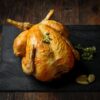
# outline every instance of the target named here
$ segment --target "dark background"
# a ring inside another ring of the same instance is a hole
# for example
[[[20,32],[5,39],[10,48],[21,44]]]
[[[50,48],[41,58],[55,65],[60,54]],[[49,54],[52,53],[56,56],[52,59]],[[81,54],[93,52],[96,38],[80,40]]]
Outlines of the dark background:
[[[48,11],[52,8],[56,9],[55,10],[55,13],[53,17],[53,19],[55,19],[60,22],[61,22],[65,25],[100,25],[100,0],[0,0],[0,24],[6,24],[6,18],[10,17],[11,18],[20,21],[28,21],[32,23],[36,23],[42,20],[46,15]],[[12,92],[14,93],[7,92],[3,92],[5,93],[0,93],[0,100],[68,100],[66,99],[73,100],[96,100],[100,98],[100,93],[98,92],[87,92],[89,93],[81,92],[82,93],[77,92],[57,93],[52,92],[48,93],[41,92],[31,93],[30,92],[26,93],[27,92],[22,93]]]

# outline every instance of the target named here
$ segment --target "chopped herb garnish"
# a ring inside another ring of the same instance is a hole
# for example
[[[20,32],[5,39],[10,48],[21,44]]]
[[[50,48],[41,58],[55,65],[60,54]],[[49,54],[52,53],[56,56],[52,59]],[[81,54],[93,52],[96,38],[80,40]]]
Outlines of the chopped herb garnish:
[[[93,59],[94,55],[95,52],[96,54],[96,47],[95,46],[89,47],[83,47],[79,44],[74,48],[78,49],[78,50],[80,53],[81,59],[86,60],[88,61]]]
[[[46,33],[43,38],[43,42],[46,43],[48,43],[49,44],[52,39],[50,38],[49,33]]]

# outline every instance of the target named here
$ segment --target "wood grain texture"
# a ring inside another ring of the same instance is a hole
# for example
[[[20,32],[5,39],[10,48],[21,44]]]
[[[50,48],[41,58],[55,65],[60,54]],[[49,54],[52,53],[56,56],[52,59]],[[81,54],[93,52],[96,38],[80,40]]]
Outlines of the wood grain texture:
[[[73,25],[80,24],[87,24],[96,25],[100,25],[100,0],[82,0],[37,0],[19,0],[1,0],[0,3],[0,23],[6,23],[6,18],[9,18],[7,17],[20,21],[28,21],[32,23],[36,23],[41,21],[46,15],[51,8],[55,9],[55,12],[53,18],[54,19],[60,22],[61,22],[66,25],[75,24]]]
[[[19,1],[21,0],[16,0],[16,4],[14,1],[15,0],[1,0],[0,7],[1,8],[0,11],[1,17],[0,15],[0,20],[2,23],[6,23],[6,18],[8,18],[8,17],[16,20],[23,21],[28,21],[32,23],[36,23],[41,21],[46,15],[51,8],[55,9],[55,13],[53,17],[55,19],[58,21],[62,22],[64,24],[78,24],[78,4],[77,0],[71,0],[73,1],[67,0],[37,0],[39,1],[35,0],[23,0]]]
[[[96,25],[100,25],[100,0],[79,0],[79,21],[80,19],[79,24],[84,24],[87,25],[85,24]]]
[[[39,93],[40,92],[32,93],[19,93],[15,92],[17,93],[0,93],[0,100],[98,100],[100,97],[100,93],[93,93],[95,92],[89,93],[77,93],[73,92],[69,93],[58,93],[60,92],[57,93],[53,92],[55,93],[51,92],[53,93],[49,92],[51,93],[41,93],[43,92]]]
[[[77,24],[83,24],[100,25],[100,0],[16,0],[16,3],[15,0],[0,0],[0,24],[5,23],[6,23],[6,18],[10,17],[10,18],[21,21],[28,21],[32,23],[36,23],[42,20],[45,16],[49,10],[49,9],[54,8],[55,10],[55,15],[52,17],[55,19],[58,21],[59,21],[66,25],[72,24],[76,25]],[[98,100],[99,97],[100,99],[100,93],[63,93],[42,93],[36,92],[38,93],[15,93],[3,92],[5,93],[0,93],[0,100],[68,100],[66,99],[73,100]]]

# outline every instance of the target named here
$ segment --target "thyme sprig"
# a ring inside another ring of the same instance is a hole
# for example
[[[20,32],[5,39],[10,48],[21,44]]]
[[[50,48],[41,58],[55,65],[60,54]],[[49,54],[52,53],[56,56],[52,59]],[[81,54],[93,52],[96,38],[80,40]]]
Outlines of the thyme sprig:
[[[83,47],[79,44],[74,47],[80,52],[81,59],[89,61],[89,60],[93,60],[94,55],[96,52],[96,47],[95,46],[87,47]]]

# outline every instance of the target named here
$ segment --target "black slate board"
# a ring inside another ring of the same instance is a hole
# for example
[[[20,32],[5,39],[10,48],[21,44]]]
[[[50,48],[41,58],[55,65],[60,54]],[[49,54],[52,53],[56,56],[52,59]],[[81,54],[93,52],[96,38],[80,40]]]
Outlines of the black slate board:
[[[19,30],[12,26],[4,25],[3,24],[2,37],[2,48],[0,64],[0,91],[79,91],[100,91],[100,26],[89,26],[80,25],[72,26],[74,25],[66,26],[67,28],[68,26],[71,35],[70,39],[74,45],[79,43],[83,45],[84,46],[90,46],[95,45],[97,48],[97,52],[93,61],[87,62],[81,61],[76,63],[74,69],[68,74],[64,75],[61,79],[53,81],[54,82],[45,83],[37,81],[34,77],[28,76],[27,76],[22,72],[21,65],[21,59],[17,57],[14,56],[12,48],[13,41],[15,38],[20,32]],[[90,73],[94,73],[96,76],[96,81],[92,84],[86,86],[77,84],[75,83],[75,79],[79,73],[86,73],[86,74]]]

